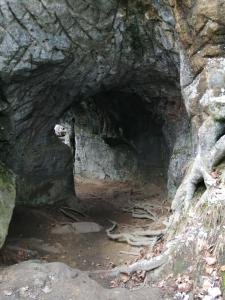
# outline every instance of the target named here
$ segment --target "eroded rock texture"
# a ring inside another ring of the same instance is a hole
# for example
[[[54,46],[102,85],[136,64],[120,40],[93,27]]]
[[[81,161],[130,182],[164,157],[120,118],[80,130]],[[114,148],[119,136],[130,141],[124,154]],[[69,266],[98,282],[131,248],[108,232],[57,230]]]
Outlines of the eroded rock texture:
[[[9,165],[17,175],[17,201],[32,203],[49,203],[74,197],[72,165],[73,158],[68,148],[57,140],[53,133],[54,126],[65,111],[73,104],[105,91],[128,91],[134,93],[147,102],[154,117],[162,119],[162,128],[168,148],[172,154],[177,135],[181,137],[187,124],[183,122],[186,117],[179,90],[179,58],[174,29],[175,23],[170,6],[165,1],[84,1],[45,0],[21,1],[1,1],[0,8],[0,44],[1,112],[4,116],[1,120],[5,142],[0,146],[4,155],[0,158]],[[181,179],[181,174],[175,164],[171,165],[171,173],[180,179],[170,181],[173,186]],[[186,157],[186,151],[178,151],[174,161],[180,164],[180,156]]]
[[[181,86],[185,104],[191,119],[193,138],[196,144],[195,157],[193,163],[190,167],[184,180],[178,191],[173,204],[173,208],[180,207],[188,207],[198,184],[203,180],[207,188],[212,187],[216,185],[216,180],[210,174],[214,167],[224,159],[225,150],[224,135],[225,131],[224,122],[225,117],[224,110],[224,103],[225,95],[224,91],[225,83],[225,50],[224,46],[225,24],[223,16],[225,12],[225,5],[224,1],[216,1],[208,3],[200,1],[170,1],[174,6],[174,10],[176,18],[176,27],[179,34],[182,46],[181,61]]]
[[[75,175],[80,177],[92,179],[93,178],[124,181],[128,180],[144,182],[145,181],[149,182],[156,177],[162,177],[166,175],[168,160],[168,149],[164,140],[162,130],[162,126],[160,120],[154,121],[150,109],[146,103],[139,97],[133,94],[122,92],[106,92],[95,96],[87,102],[81,103],[78,107],[74,107],[75,127],[75,145],[76,149],[75,158]]]
[[[196,0],[103,1],[41,0],[20,1],[12,0],[1,0],[0,7],[0,141],[1,160],[17,174],[17,200],[26,203],[49,203],[74,199],[73,172],[74,156],[77,160],[74,165],[83,172],[82,165],[78,163],[78,157],[74,154],[75,143],[71,150],[54,135],[54,127],[69,109],[72,114],[75,132],[84,129],[84,137],[78,141],[79,148],[85,142],[96,129],[98,133],[96,150],[92,155],[101,154],[103,158],[116,154],[105,148],[107,144],[122,141],[133,150],[137,147],[132,136],[125,135],[123,126],[114,127],[116,122],[123,120],[123,116],[114,115],[106,122],[107,117],[111,109],[105,114],[101,125],[101,117],[96,111],[96,98],[107,95],[107,100],[115,93],[123,94],[128,104],[132,103],[131,99],[135,95],[157,125],[168,151],[168,188],[170,199],[177,192],[172,206],[179,223],[180,213],[186,211],[194,199],[201,204],[199,215],[192,218],[196,212],[194,204],[187,215],[186,226],[190,232],[188,238],[186,228],[182,232],[184,241],[192,241],[193,250],[192,257],[199,253],[196,244],[197,239],[203,244],[210,235],[211,225],[203,224],[209,215],[209,205],[213,216],[213,226],[224,230],[220,212],[224,205],[224,166],[221,170],[222,176],[218,179],[218,174],[212,173],[213,169],[224,159],[225,151],[224,125],[225,113],[225,50],[224,46],[225,30],[225,4],[223,0],[208,1]],[[126,152],[126,157],[121,160],[123,172],[136,172],[136,161],[133,154]],[[196,200],[194,196],[199,183],[205,183],[206,192]],[[100,175],[112,172],[112,160],[107,163],[105,171],[99,170]],[[82,107],[86,124],[82,124],[82,118],[76,118],[78,107]],[[93,165],[96,161],[88,158],[86,162],[90,171]],[[117,173],[108,175],[114,177],[125,176]],[[94,149],[89,139],[86,147]],[[184,175],[184,180],[176,191]],[[187,247],[178,240],[179,245]],[[193,158],[187,166],[187,160]],[[117,113],[123,111],[121,106]],[[203,214],[201,209],[207,207]],[[179,228],[175,226],[175,234]],[[81,131],[77,137],[82,137]]]
[[[224,227],[224,201],[225,197],[224,180],[225,132],[224,121],[225,95],[224,91],[225,83],[225,50],[224,46],[225,30],[225,5],[224,1],[170,1],[176,16],[176,28],[179,34],[181,45],[181,87],[185,105],[191,120],[192,139],[195,150],[195,154],[190,164],[183,181],[177,191],[172,207],[175,212],[172,218],[172,235],[177,241],[175,248],[177,260],[173,266],[181,272],[191,265],[197,270],[198,278],[195,278],[197,285],[201,285],[200,281],[203,277],[201,254],[212,245],[212,254],[218,259],[218,263],[224,262],[224,238],[225,234]],[[213,276],[209,276],[210,280],[214,280]],[[191,256],[191,263],[188,262]]]
[[[97,299],[101,300],[110,299],[115,300],[119,299],[132,300],[136,299],[145,300],[147,294],[148,300],[158,300],[162,299],[161,291],[157,288],[144,288],[131,292],[128,290],[120,288],[112,289],[104,288],[94,280],[89,277],[87,273],[72,269],[62,263],[43,263],[36,261],[29,261],[11,267],[5,270],[2,275],[2,283],[0,289],[1,300],[25,299],[48,300],[62,300],[73,299],[84,300],[88,299],[97,300]],[[24,273],[27,276],[24,278]]]
[[[11,219],[12,214],[15,204],[15,198],[16,194],[15,189],[15,177],[13,173],[9,170],[6,167],[6,166],[1,163],[0,164],[0,247],[2,246],[5,240],[6,235],[7,235],[9,223]]]

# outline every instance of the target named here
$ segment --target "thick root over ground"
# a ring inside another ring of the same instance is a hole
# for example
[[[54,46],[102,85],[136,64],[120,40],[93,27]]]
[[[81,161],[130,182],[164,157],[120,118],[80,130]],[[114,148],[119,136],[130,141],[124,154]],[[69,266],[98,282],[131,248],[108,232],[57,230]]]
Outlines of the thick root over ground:
[[[225,134],[224,136],[225,124],[213,119],[209,116],[203,123],[199,130],[199,145],[196,157],[192,165],[189,169],[182,183],[178,189],[172,204],[172,209],[180,211],[184,208],[186,211],[193,197],[196,190],[198,184],[202,181],[205,183],[206,188],[212,187],[217,185],[217,179],[210,175],[215,166],[224,158],[225,154]]]
[[[158,237],[164,234],[165,230],[152,230],[148,228],[147,230],[143,230],[137,229],[133,230],[132,233],[127,232],[121,233],[112,233],[113,230],[117,227],[117,223],[113,221],[110,221],[114,224],[110,228],[106,230],[107,235],[110,239],[115,240],[119,242],[126,242],[131,245],[140,247],[143,246],[154,246],[154,245],[158,239]]]

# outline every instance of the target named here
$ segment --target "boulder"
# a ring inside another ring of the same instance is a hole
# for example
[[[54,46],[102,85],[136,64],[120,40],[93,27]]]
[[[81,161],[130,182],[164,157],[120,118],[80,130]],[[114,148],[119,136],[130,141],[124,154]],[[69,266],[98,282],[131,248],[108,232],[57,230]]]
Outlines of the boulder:
[[[118,288],[112,289],[108,289],[104,288],[94,280],[89,277],[87,273],[72,269],[62,263],[42,263],[38,261],[28,261],[5,269],[4,273],[1,278],[0,295],[1,300],[25,299],[50,300],[87,300],[85,299],[98,300],[109,299],[114,300],[118,299],[130,300],[134,299],[145,300],[159,300],[163,298],[158,288],[144,288],[131,292],[125,289]]]

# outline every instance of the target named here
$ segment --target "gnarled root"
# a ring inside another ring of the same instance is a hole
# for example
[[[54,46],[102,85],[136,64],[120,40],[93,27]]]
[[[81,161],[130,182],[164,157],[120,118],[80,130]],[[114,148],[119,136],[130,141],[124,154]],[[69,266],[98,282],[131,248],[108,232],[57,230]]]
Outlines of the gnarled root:
[[[169,249],[167,249],[163,254],[159,255],[148,260],[149,259],[143,259],[136,262],[130,265],[124,265],[116,267],[111,270],[103,270],[91,271],[90,274],[99,274],[111,277],[116,277],[121,274],[127,274],[129,275],[139,271],[144,271],[146,272],[151,271],[160,267],[167,263],[169,258]]]
[[[225,128],[225,124],[221,122],[214,120],[209,116],[204,122],[199,131],[199,146],[198,153],[195,159],[193,164],[189,170],[182,183],[178,189],[172,204],[172,209],[179,211],[184,208],[187,209],[191,200],[193,197],[197,186],[199,182],[204,181],[206,188],[217,185],[217,180],[210,175],[210,173],[213,169],[221,160],[225,155],[225,135],[219,138],[220,134],[224,133]]]
[[[155,207],[150,204],[145,202],[143,203],[135,203],[132,207],[124,209],[123,210],[127,212],[132,213],[132,217],[136,218],[145,219],[149,219],[155,222],[158,218],[157,219],[157,215],[151,210]]]
[[[121,233],[112,233],[113,230],[117,227],[117,223],[113,221],[110,221],[114,224],[110,228],[106,230],[107,235],[110,239],[115,240],[119,242],[126,242],[130,245],[139,247],[142,246],[153,246],[156,242],[159,236],[163,234],[164,234],[165,230],[149,230],[151,229],[143,230],[135,230],[131,233],[127,232]]]
[[[138,271],[150,271],[154,269],[158,268],[164,264],[168,261],[168,253],[164,253],[158,256],[152,258],[148,260],[146,259],[141,260],[134,263],[130,265],[123,265],[119,267],[117,267],[110,271],[110,275],[113,276],[117,276],[122,273],[129,274],[131,274]]]

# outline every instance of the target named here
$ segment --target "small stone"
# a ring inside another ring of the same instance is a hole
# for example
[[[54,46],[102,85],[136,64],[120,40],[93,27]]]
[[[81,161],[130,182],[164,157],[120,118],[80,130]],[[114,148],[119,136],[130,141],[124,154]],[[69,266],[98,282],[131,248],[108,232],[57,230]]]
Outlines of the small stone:
[[[207,266],[206,268],[206,272],[209,276],[210,275],[213,273],[214,269],[215,268],[211,267]]]
[[[14,293],[10,290],[6,290],[2,292],[5,294],[3,295],[8,296],[10,296]]]
[[[54,274],[50,274],[49,277],[50,280],[55,281],[56,279],[55,275]]]
[[[210,280],[211,279],[206,278],[203,282],[203,285],[202,286],[204,290],[208,290],[210,287],[211,289],[212,283]]]
[[[75,229],[76,233],[84,234],[85,233],[100,232],[103,228],[102,226],[97,223],[93,222],[74,222],[76,223],[72,223],[72,227]]]
[[[52,290],[50,287],[46,286],[41,290],[46,294],[47,294],[53,291]]]
[[[214,257],[206,257],[205,259],[206,263],[210,266],[215,264],[217,261],[218,260]]]
[[[220,267],[220,271],[225,272],[225,265],[223,265]]]
[[[211,287],[213,288],[209,288],[208,291],[209,296],[210,296],[214,299],[222,295],[220,288],[216,287]]]
[[[19,290],[20,295],[22,296],[26,294],[26,293],[29,289],[29,287],[27,286],[23,287],[22,286]]]

